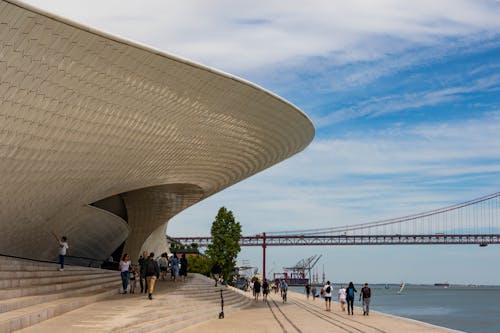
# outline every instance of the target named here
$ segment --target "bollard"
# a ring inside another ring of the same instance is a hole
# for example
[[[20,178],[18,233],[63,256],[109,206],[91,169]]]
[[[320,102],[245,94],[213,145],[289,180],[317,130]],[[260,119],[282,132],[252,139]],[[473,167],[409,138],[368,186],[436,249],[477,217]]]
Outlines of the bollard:
[[[220,289],[221,305],[221,312],[219,314],[219,319],[223,319],[224,317],[224,306],[223,291],[224,290]]]

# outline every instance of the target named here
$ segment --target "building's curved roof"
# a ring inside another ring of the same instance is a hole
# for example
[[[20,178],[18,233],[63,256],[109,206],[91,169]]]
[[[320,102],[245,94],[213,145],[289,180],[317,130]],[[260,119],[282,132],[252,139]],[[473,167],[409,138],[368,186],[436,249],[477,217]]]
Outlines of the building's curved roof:
[[[246,81],[147,47],[105,34],[38,10],[16,1],[0,1],[0,225],[0,253],[49,260],[55,256],[51,231],[68,236],[74,255],[105,258],[126,239],[125,250],[137,256],[141,249],[154,250],[164,243],[166,223],[174,214],[207,197],[303,150],[313,139],[314,127],[305,114],[286,101]]]

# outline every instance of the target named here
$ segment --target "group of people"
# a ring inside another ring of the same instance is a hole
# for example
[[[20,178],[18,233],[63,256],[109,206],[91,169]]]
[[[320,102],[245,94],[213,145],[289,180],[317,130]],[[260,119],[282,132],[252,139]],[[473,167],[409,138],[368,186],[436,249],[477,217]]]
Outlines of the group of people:
[[[125,253],[119,263],[119,268],[121,275],[123,294],[129,293],[134,294],[138,280],[140,284],[141,292],[148,293],[148,298],[152,299],[155,281],[161,277],[164,281],[167,277],[169,269],[171,273],[171,280],[176,281],[180,275],[183,282],[187,277],[187,270],[188,262],[185,254],[183,253],[180,260],[174,252],[170,259],[166,253],[162,254],[160,258],[155,259],[155,255],[152,251],[149,255],[145,250],[138,260],[138,265],[132,265],[130,256]],[[58,247],[60,271],[64,271],[65,258],[69,253],[69,247],[66,236],[59,237],[54,231],[52,234],[58,243]]]
[[[129,254],[124,254],[119,264],[122,282],[123,294],[126,294],[129,289],[130,293],[135,293],[137,280],[140,284],[140,293],[148,293],[148,297],[151,301],[156,279],[161,278],[163,280],[167,279],[168,270],[171,274],[171,280],[175,282],[179,275],[184,282],[187,277],[187,260],[184,253],[179,260],[175,252],[170,258],[166,253],[162,254],[160,258],[155,259],[155,255],[152,251],[149,256],[145,250],[139,259],[137,270],[131,263]],[[285,280],[269,283],[265,277],[261,283],[258,277],[254,277],[250,283],[250,288],[253,293],[254,298],[257,302],[262,288],[263,299],[265,302],[271,288],[277,293],[279,288],[284,303],[286,302],[288,286]],[[348,315],[354,315],[354,301],[357,290],[354,286],[353,282],[349,282],[347,289],[341,284],[337,294],[341,309],[345,313],[346,303]],[[59,270],[64,271],[64,260],[66,255],[69,254],[69,247],[65,236],[60,238],[53,232],[54,236],[58,242],[59,248],[59,260],[60,266]],[[363,315],[369,316],[371,294],[371,290],[366,282],[360,291],[359,297],[359,301],[363,300]],[[331,311],[331,302],[333,291],[333,287],[328,280],[321,290],[321,295],[325,300],[326,311]],[[225,283],[222,277],[220,265],[216,264],[212,268],[212,273],[215,280],[215,287],[219,283],[224,285]],[[317,296],[316,286],[308,284],[305,287],[306,297],[309,299],[311,293],[314,300]]]
[[[348,315],[354,315],[354,301],[357,290],[354,285],[353,282],[349,282],[347,289],[341,284],[337,294],[340,305],[342,311],[345,312],[345,307],[347,302],[347,309]],[[363,315],[369,316],[371,294],[371,290],[366,282],[362,288],[361,288],[359,296],[359,301],[363,301]],[[331,311],[331,302],[333,291],[333,287],[328,280],[321,290],[321,294],[325,300],[326,311]]]
[[[160,275],[162,280],[166,280],[170,270],[170,279],[175,282],[179,278],[183,281],[185,281],[187,277],[187,261],[186,256],[183,252],[180,259],[179,259],[176,253],[173,253],[172,256],[168,257],[167,253],[163,253],[158,260],[160,269]]]
[[[267,301],[267,297],[272,289],[276,294],[279,290],[283,299],[283,302],[286,302],[286,295],[288,288],[288,286],[285,280],[275,281],[276,282],[268,281],[265,277],[261,283],[259,278],[255,276],[250,281],[249,286],[252,291],[255,300],[258,301],[261,291],[263,297],[263,301]]]
[[[309,299],[309,298],[312,293],[313,301],[318,296],[316,287],[315,285],[308,284],[305,286],[305,290],[307,299]]]
[[[262,282],[262,284],[259,278],[255,277],[251,279],[250,285],[250,289],[252,290],[254,298],[257,302],[259,300],[259,296],[262,290],[263,300],[263,301],[267,301],[267,297],[269,293],[271,288],[271,284],[269,282],[265,277]]]
[[[167,279],[168,270],[171,272],[171,281],[175,281],[180,276],[184,282],[187,277],[187,267],[188,263],[184,253],[179,260],[175,252],[170,258],[166,253],[162,254],[159,259],[155,259],[155,255],[152,251],[149,255],[146,250],[139,259],[137,268],[132,265],[130,257],[127,253],[124,254],[119,264],[122,282],[123,294],[129,293],[135,293],[137,281],[140,283],[140,293],[147,293],[151,301],[156,280],[161,278],[163,280]],[[249,285],[257,302],[262,288],[263,299],[265,302],[271,288],[277,293],[279,288],[284,303],[286,301],[288,286],[285,280],[269,283],[265,277],[262,282],[255,276]],[[357,290],[354,286],[353,282],[349,282],[347,289],[341,284],[337,294],[341,309],[344,313],[346,304],[348,315],[354,315],[354,301]],[[64,264],[65,258],[69,253],[69,247],[66,236],[58,237],[53,231],[53,235],[58,242],[60,271],[64,271]],[[371,290],[366,282],[360,291],[359,297],[359,301],[363,300],[363,315],[369,316],[371,294]],[[331,302],[333,291],[333,287],[328,280],[321,290],[321,295],[325,300],[326,311],[331,311]],[[225,284],[222,278],[220,265],[216,264],[212,269],[212,273],[215,279],[215,287],[218,283]],[[317,296],[316,286],[308,284],[305,287],[306,297],[309,299],[311,293],[314,300]]]
[[[288,286],[284,279],[276,282],[272,282],[271,284],[264,278],[262,284],[256,276],[250,281],[250,289],[252,290],[254,298],[257,302],[262,288],[263,300],[267,300],[267,296],[271,287],[275,292],[280,291],[283,302],[286,302]],[[357,290],[354,286],[353,282],[349,282],[347,289],[341,284],[337,294],[340,305],[342,311],[345,312],[346,304],[348,315],[354,315],[354,301]],[[371,294],[371,290],[368,285],[368,283],[365,283],[360,292],[358,300],[363,301],[363,315],[369,316]],[[331,303],[333,292],[333,286],[328,280],[319,293],[325,300],[326,311],[331,311]],[[305,287],[306,296],[308,299],[312,293],[313,300],[318,296],[316,286],[308,284]]]
[[[119,264],[122,282],[123,294],[126,294],[127,292],[134,293],[137,286],[137,281],[139,281],[140,287],[140,293],[147,293],[151,301],[156,280],[161,278],[165,281],[169,269],[171,272],[171,280],[175,282],[179,275],[184,282],[187,277],[187,267],[188,263],[185,254],[182,254],[180,261],[175,253],[169,258],[167,254],[162,254],[159,259],[155,259],[155,254],[152,252],[148,255],[147,251],[144,251],[142,256],[139,258],[137,267],[131,264],[130,256],[125,252]]]

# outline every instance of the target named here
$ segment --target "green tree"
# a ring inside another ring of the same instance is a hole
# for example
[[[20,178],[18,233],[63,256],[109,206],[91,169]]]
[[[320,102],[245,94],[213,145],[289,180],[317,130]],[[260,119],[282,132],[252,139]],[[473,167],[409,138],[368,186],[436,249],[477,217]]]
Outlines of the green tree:
[[[210,275],[210,268],[211,270],[209,258],[202,256],[190,256],[188,262],[188,272],[193,273],[199,273],[208,276]]]
[[[206,253],[210,258],[211,265],[217,263],[221,266],[223,275],[225,280],[229,281],[233,271],[236,266],[236,260],[237,256],[240,251],[240,247],[239,243],[241,236],[241,226],[239,222],[236,222],[232,212],[227,210],[225,207],[221,207],[212,225],[211,230],[212,242],[208,247]]]

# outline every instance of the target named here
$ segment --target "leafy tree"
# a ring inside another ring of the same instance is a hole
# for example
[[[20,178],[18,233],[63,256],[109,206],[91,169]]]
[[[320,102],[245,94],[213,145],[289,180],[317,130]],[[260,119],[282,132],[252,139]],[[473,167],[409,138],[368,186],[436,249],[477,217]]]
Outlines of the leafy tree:
[[[231,281],[230,277],[236,265],[236,260],[237,256],[240,251],[240,247],[239,243],[242,229],[240,223],[235,221],[232,211],[228,211],[225,207],[221,207],[212,225],[211,230],[212,242],[208,247],[206,253],[210,258],[211,266],[217,263],[221,266],[223,276],[226,281]]]
[[[209,258],[202,256],[190,256],[188,260],[188,272],[193,273],[199,273],[208,276],[210,275],[210,270],[211,270]]]

